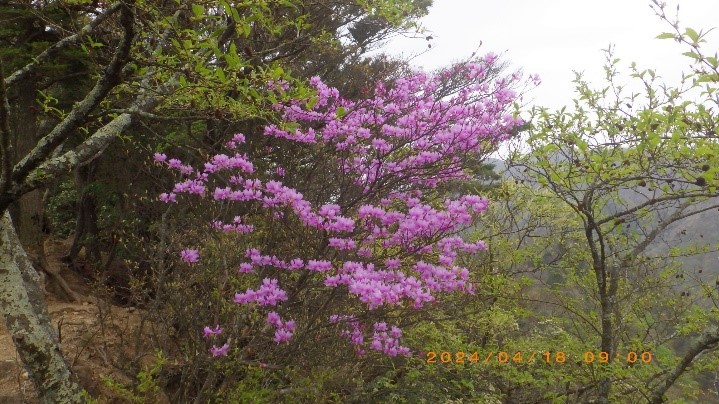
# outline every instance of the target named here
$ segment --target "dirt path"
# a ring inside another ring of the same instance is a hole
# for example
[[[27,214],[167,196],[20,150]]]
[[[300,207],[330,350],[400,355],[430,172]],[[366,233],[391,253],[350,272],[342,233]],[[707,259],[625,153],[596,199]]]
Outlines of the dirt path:
[[[82,384],[92,396],[113,396],[112,392],[104,386],[101,377],[107,377],[127,385],[132,381],[124,368],[130,362],[138,366],[152,358],[154,349],[147,345],[150,338],[137,339],[136,335],[146,335],[146,332],[137,333],[142,324],[142,312],[133,308],[113,306],[99,299],[94,299],[96,303],[75,303],[63,301],[53,292],[52,288],[48,288],[47,303],[52,322],[59,335],[63,354]],[[34,390],[23,369],[11,338],[2,320],[0,327],[0,404],[36,403]],[[64,253],[63,249],[67,243],[50,241],[46,244],[48,263],[61,271],[62,275],[74,290],[85,295],[90,295],[90,287],[68,269],[60,260]],[[112,400],[103,400],[100,402],[123,402]],[[145,328],[150,328],[146,321]]]

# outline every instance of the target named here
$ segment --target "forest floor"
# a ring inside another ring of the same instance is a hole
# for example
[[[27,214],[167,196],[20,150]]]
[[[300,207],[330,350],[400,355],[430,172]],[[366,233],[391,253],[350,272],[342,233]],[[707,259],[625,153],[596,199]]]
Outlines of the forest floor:
[[[107,378],[125,385],[132,384],[130,376],[136,373],[130,369],[142,368],[154,360],[152,348],[148,346],[149,328],[140,310],[130,307],[121,307],[110,304],[107,299],[92,298],[93,302],[70,302],[50,284],[47,288],[46,299],[53,326],[58,332],[63,355],[72,368],[82,386],[94,397],[100,397],[100,402],[124,402],[117,390],[110,389],[102,379]],[[37,403],[35,391],[24,370],[3,320],[0,325],[0,403]],[[50,239],[45,244],[48,265],[57,269],[72,289],[84,296],[91,296],[93,287],[71,270],[60,259],[69,251],[69,242]]]

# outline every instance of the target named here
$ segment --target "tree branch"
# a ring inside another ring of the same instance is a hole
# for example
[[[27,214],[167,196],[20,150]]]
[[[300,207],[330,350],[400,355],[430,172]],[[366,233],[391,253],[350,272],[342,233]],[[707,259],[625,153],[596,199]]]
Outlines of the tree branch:
[[[631,253],[626,256],[623,264],[627,265],[630,261],[634,259],[644,252],[645,249],[655,240],[657,236],[671,224],[691,215],[682,215],[685,209],[689,207],[693,202],[690,200],[685,200],[676,211],[649,232],[639,244],[633,249]],[[701,213],[699,212],[695,212],[694,214]]]
[[[140,111],[145,112],[154,109],[161,101],[161,96],[141,96],[126,113],[121,114],[99,129],[81,144],[59,156],[50,159],[40,165],[37,170],[28,175],[23,183],[17,184],[11,191],[12,195],[18,196],[42,186],[70,170],[78,165],[85,164],[98,157],[113,140],[117,136],[129,127],[132,122],[133,116],[139,115]],[[157,91],[161,94],[169,93],[177,84],[177,80],[171,80]]]
[[[675,194],[651,199],[643,203],[637,205],[627,210],[610,215],[596,222],[597,227],[615,219],[632,214],[646,207],[658,204],[662,202],[697,197],[714,197],[719,196],[717,192],[712,193],[702,192],[697,193]]]
[[[45,50],[32,60],[34,61],[16,71],[3,81],[7,89],[19,82],[25,79],[34,73],[40,65],[48,61],[53,57],[56,56],[59,51],[77,43],[84,37],[90,34],[99,26],[103,23],[112,15],[121,9],[123,4],[119,2],[112,5],[104,12],[96,17],[93,21],[80,29],[80,31],[73,35],[65,38],[59,41]]]
[[[12,181],[21,184],[28,174],[48,158],[54,149],[60,145],[64,140],[86,120],[91,111],[104,100],[111,90],[121,82],[121,73],[123,66],[128,62],[134,34],[134,14],[128,5],[122,4],[120,7],[121,11],[120,22],[124,30],[124,34],[112,59],[102,75],[88,95],[72,109],[68,115],[48,134],[41,139],[33,150],[22,159],[14,168],[12,174]]]
[[[705,351],[714,347],[719,341],[719,330],[715,329],[713,331],[705,333],[688,351],[681,360],[667,376],[662,384],[654,389],[650,401],[651,404],[660,404],[665,402],[664,395],[675,382],[696,359]]]

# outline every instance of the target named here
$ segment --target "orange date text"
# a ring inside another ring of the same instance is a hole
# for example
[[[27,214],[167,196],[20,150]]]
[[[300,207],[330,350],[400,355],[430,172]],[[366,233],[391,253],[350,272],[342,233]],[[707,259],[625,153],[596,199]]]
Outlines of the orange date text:
[[[571,354],[564,351],[491,351],[483,353],[478,352],[450,351],[427,351],[425,355],[427,364],[448,364],[453,363],[458,364],[473,363],[528,364],[535,363],[558,364],[571,363],[586,364],[615,362],[630,365],[651,363],[653,359],[653,353],[646,351],[629,351],[625,353],[616,353],[613,357],[607,352],[586,351],[582,353]]]

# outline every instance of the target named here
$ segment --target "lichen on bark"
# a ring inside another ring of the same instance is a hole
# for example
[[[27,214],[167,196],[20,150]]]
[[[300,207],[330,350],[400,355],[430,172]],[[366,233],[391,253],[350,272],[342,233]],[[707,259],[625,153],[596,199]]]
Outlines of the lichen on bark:
[[[86,401],[82,389],[76,382],[67,364],[61,354],[57,336],[51,325],[44,298],[40,288],[38,275],[22,247],[9,214],[6,210],[0,221],[0,305],[9,332],[12,337],[24,366],[35,386],[41,403],[82,403]]]

